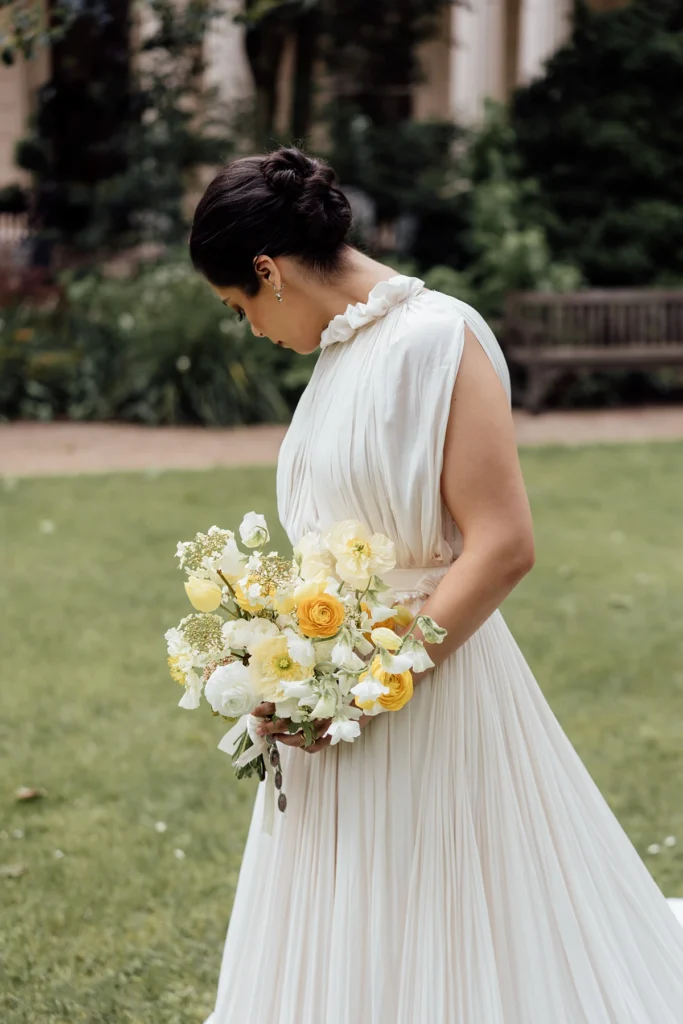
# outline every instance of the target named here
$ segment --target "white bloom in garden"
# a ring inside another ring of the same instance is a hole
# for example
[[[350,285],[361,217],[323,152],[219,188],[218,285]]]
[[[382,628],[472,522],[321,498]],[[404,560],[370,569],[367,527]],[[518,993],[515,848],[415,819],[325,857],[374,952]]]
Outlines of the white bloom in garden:
[[[327,576],[333,569],[335,560],[332,554],[323,543],[320,533],[309,532],[302,537],[294,549],[295,558],[300,562],[300,574],[303,580],[311,580],[320,575]]]
[[[125,331],[131,331],[135,326],[135,319],[132,314],[126,312],[119,314],[118,324],[121,329]]]
[[[250,670],[240,661],[235,661],[225,665],[218,666],[210,676],[205,686],[204,692],[207,700],[215,712],[228,718],[238,718],[243,715],[251,713],[258,704],[259,700],[252,687]]]
[[[415,639],[412,636],[405,639],[401,653],[410,656],[412,660],[411,668],[415,673],[420,673],[434,667],[434,663],[422,645]]]
[[[664,840],[664,845],[667,847],[672,847],[676,845],[676,837],[672,836],[667,836]]]
[[[647,847],[647,852],[652,855],[656,855],[660,853],[661,849],[659,844],[654,843]]]
[[[371,636],[371,641],[377,646],[394,653],[398,651],[401,647],[403,642],[402,638],[395,633],[392,629],[385,627],[372,629]]]
[[[222,633],[226,644],[231,650],[238,651],[244,650],[251,654],[254,646],[264,639],[270,636],[277,636],[280,631],[277,625],[269,619],[260,617],[249,619],[236,619],[225,623],[222,628]]]
[[[253,511],[245,515],[240,526],[240,535],[243,542],[247,547],[252,548],[260,547],[267,543],[269,539],[269,534],[266,521],[264,516]]]
[[[161,834],[166,832],[168,827],[166,822],[160,820],[155,823],[154,827],[156,832]]]
[[[361,717],[362,712],[356,708],[348,706],[340,707],[338,712],[333,719],[325,734],[331,738],[331,745],[335,745],[341,741],[352,742],[360,735],[361,730],[359,725],[357,719]]]
[[[392,541],[381,533],[370,534],[369,530],[358,521],[346,520],[335,525],[324,535],[323,541],[335,557],[336,561],[335,571],[345,583],[357,589],[365,590],[374,574],[379,575],[395,567],[395,549]]]

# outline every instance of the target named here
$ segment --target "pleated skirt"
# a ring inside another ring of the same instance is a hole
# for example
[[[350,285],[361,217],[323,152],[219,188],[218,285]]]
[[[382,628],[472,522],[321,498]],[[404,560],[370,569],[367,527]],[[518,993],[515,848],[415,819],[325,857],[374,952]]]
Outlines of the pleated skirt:
[[[680,1024],[683,1020],[683,930],[556,720],[499,610],[464,645],[416,687],[414,698],[402,711],[377,716],[354,744],[340,744],[313,755],[289,748],[283,749],[283,771],[289,808],[277,816],[272,837],[261,832],[265,785],[259,786],[224,950],[215,1010],[206,1024],[618,1024]]]

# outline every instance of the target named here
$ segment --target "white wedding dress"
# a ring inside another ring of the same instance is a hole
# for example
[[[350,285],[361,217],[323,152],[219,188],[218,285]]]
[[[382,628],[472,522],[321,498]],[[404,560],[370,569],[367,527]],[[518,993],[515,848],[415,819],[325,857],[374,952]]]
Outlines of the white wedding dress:
[[[678,1024],[683,1021],[683,930],[560,727],[498,610],[452,657],[417,686],[414,698],[402,711],[378,716],[353,744],[342,743],[311,756],[287,747],[282,755],[287,812],[276,812],[272,838],[261,831],[265,784],[259,786],[225,947],[216,1006],[209,1024]],[[335,318],[323,334],[321,355],[282,448],[278,470],[278,509],[291,541],[343,518],[359,519],[394,539],[400,569],[394,576],[398,589],[429,593],[461,547],[461,537],[439,499],[443,441],[467,323],[477,337],[509,394],[509,378],[503,354],[489,328],[471,306],[424,288],[421,280],[399,276],[374,287],[368,299]]]

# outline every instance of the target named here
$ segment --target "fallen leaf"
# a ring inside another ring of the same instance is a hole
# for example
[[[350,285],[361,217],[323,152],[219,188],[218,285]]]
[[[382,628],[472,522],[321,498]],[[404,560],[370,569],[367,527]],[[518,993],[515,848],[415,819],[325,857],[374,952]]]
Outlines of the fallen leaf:
[[[35,788],[22,786],[16,791],[15,796],[18,801],[26,801],[41,798],[47,796],[47,791],[42,788]]]
[[[28,866],[23,863],[15,863],[13,864],[0,864],[0,877],[11,878],[15,878],[19,877],[28,871]]]

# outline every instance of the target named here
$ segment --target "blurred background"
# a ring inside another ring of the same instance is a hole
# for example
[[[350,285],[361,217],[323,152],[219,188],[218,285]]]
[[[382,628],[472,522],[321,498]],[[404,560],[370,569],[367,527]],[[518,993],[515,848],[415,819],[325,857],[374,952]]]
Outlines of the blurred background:
[[[683,102],[683,0],[137,0],[0,0],[0,939],[0,1017],[4,1024],[187,1024],[209,1013],[254,790],[233,780],[228,760],[215,749],[222,730],[208,713],[178,711],[176,685],[166,677],[164,631],[189,611],[173,557],[176,543],[213,524],[233,529],[251,508],[267,514],[276,548],[288,545],[277,525],[273,467],[281,437],[315,362],[261,342],[221,306],[188,264],[186,240],[195,202],[218,167],[234,157],[294,142],[332,162],[355,211],[354,241],[378,258],[476,306],[496,329],[512,372],[515,419],[536,528],[537,566],[505,603],[503,613],[562,724],[667,897],[683,897],[683,640]]]

